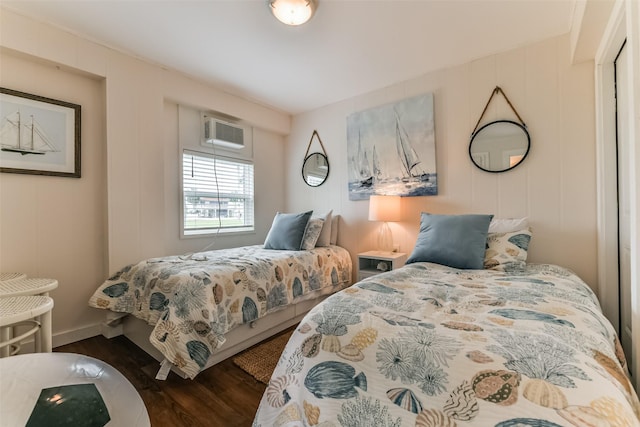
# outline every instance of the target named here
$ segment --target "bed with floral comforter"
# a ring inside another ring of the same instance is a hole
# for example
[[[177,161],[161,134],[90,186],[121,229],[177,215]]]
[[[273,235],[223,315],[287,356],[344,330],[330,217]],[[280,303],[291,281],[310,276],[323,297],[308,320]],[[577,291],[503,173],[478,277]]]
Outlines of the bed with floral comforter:
[[[149,259],[123,268],[102,284],[94,293],[89,302],[90,306],[120,312],[129,313],[155,326],[149,341],[169,360],[191,378],[204,368],[210,356],[225,340],[224,335],[238,325],[252,322],[289,305],[338,291],[351,283],[352,262],[348,251],[338,246],[319,247],[306,251],[267,250],[261,245],[250,246],[197,253],[191,256],[174,256]]]
[[[527,265],[525,270],[515,274],[488,270],[462,270],[421,262],[369,278],[331,296],[308,313],[293,334],[280,359],[262,399],[254,421],[254,427],[281,426],[494,426],[498,427],[613,426],[640,426],[638,398],[627,378],[623,355],[613,328],[603,315],[595,296],[588,286],[569,270],[553,265]]]

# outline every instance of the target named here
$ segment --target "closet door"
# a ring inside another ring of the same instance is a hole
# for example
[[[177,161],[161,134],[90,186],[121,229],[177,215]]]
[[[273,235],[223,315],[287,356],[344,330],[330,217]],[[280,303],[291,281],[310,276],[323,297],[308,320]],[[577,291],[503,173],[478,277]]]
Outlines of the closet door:
[[[627,47],[624,43],[614,63],[615,69],[616,93],[616,110],[618,174],[618,196],[619,256],[619,271],[620,337],[627,361],[631,361],[632,340],[631,325],[632,320],[631,305],[631,255],[630,251],[631,245],[630,237],[631,233],[630,226],[631,222],[630,213],[630,150],[631,142],[629,132],[631,121],[629,105],[630,101],[630,89],[628,72]]]

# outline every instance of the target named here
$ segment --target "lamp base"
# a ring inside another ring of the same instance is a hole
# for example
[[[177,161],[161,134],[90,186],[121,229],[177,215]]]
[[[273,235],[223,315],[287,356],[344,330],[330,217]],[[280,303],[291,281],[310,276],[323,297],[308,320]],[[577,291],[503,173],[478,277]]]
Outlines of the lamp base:
[[[378,235],[377,241],[378,245],[378,250],[386,252],[393,252],[393,239],[391,230],[387,222],[383,222],[383,223],[379,230]]]

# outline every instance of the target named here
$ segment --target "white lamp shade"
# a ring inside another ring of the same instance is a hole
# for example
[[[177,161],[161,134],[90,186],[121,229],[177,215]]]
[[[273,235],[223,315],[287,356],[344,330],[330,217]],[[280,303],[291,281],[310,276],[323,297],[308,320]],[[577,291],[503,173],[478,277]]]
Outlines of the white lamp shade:
[[[401,196],[371,195],[369,201],[369,215],[368,219],[371,221],[381,221],[385,222],[389,221],[393,222],[401,220]]]
[[[280,21],[285,24],[295,26],[303,24],[309,20],[313,15],[317,6],[316,0],[271,0],[269,2],[270,8],[274,16]]]

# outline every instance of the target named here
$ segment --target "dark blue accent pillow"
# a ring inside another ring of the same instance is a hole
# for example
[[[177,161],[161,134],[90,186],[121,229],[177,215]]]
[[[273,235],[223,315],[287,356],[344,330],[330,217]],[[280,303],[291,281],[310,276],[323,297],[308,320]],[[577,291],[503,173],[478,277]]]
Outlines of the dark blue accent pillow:
[[[287,214],[278,212],[274,218],[271,228],[266,238],[264,245],[264,249],[290,250],[301,251],[302,242],[306,228],[313,211],[303,212],[305,213],[293,214]]]
[[[421,217],[420,230],[415,247],[406,263],[425,262],[430,262],[462,269],[483,269],[484,258],[489,224],[494,215],[437,215],[422,212]]]

